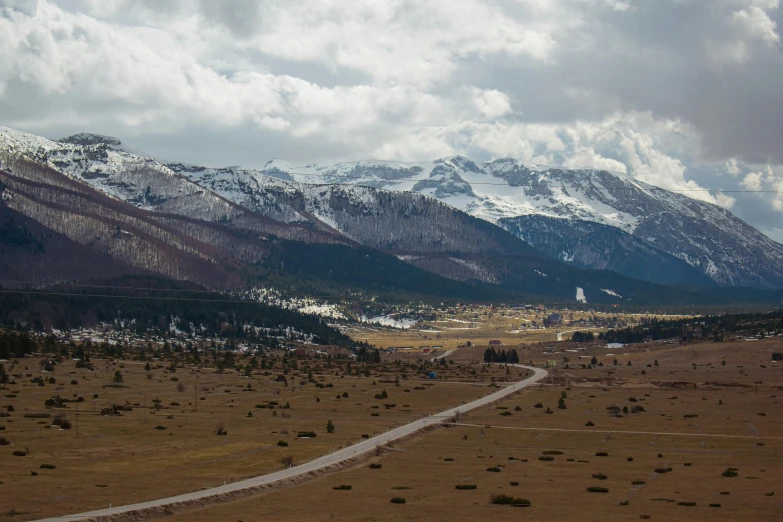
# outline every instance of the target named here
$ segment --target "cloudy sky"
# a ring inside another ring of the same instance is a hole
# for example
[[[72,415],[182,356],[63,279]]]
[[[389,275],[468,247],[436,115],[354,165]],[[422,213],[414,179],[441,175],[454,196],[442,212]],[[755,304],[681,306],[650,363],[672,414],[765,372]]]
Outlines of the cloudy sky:
[[[416,162],[460,153],[480,161],[509,155],[531,163],[611,169],[669,189],[716,189],[757,191],[744,193],[688,192],[724,206],[779,241],[783,241],[783,48],[779,0],[218,0],[0,0],[0,124],[54,138],[78,132],[94,132],[119,137],[129,148],[161,158],[215,166],[236,165],[255,167],[273,157],[299,162],[377,158]]]

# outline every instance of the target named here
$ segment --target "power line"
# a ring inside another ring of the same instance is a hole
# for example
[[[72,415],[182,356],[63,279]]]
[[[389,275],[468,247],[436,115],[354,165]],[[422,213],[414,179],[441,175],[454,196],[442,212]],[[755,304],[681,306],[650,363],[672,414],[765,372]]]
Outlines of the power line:
[[[205,299],[174,297],[131,296],[126,295],[92,294],[57,292],[36,291],[28,290],[14,290],[0,289],[0,293],[30,294],[41,295],[53,295],[62,296],[85,297],[116,298],[126,299],[149,300],[182,301],[205,302],[228,303],[257,304],[262,304],[258,301],[250,300]]]
[[[128,290],[138,290],[161,291],[187,293],[213,293],[213,291],[207,290],[166,289],[164,288],[138,287],[117,286],[68,283],[46,282],[26,281],[0,280],[0,284],[23,284],[36,285],[59,286],[67,286],[93,288]]]
[[[11,293],[27,293],[47,295],[58,295],[100,297],[123,297],[139,299],[184,300],[209,302],[264,303],[253,299],[245,300],[198,299],[192,298],[160,297],[109,295],[41,291],[4,289],[0,288],[0,292]],[[101,285],[95,285],[71,283],[58,283],[23,281],[0,280],[0,284],[21,284],[55,286],[65,286],[108,289],[123,290],[140,290],[169,292],[216,293],[211,290],[190,290],[160,289],[140,287],[132,287]],[[367,296],[331,294],[309,294],[301,297],[281,298],[291,300],[314,298],[325,299],[359,299]],[[572,305],[571,301],[546,301],[550,304],[559,304]],[[520,300],[515,298],[514,302]]]

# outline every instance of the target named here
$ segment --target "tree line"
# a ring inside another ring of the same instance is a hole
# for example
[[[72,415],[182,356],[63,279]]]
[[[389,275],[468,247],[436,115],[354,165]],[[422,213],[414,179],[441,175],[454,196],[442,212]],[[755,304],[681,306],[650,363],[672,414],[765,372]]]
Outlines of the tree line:
[[[156,298],[182,295],[168,293],[163,289],[138,290],[127,288],[101,289],[100,296],[85,290],[68,288],[67,295],[45,292],[32,294],[0,292],[0,327],[22,330],[46,331],[49,327],[64,330],[93,326],[102,323],[113,325],[118,329],[138,333],[150,333],[166,334],[175,317],[182,330],[190,330],[191,323],[198,335],[240,340],[253,337],[308,336],[314,343],[347,346],[355,345],[350,338],[329,325],[320,317],[253,301],[241,301],[210,292],[187,294],[187,298],[166,300]]]
[[[612,343],[620,343],[625,344],[642,342],[650,338],[657,340],[687,337],[688,333],[696,329],[702,330],[700,337],[719,341],[724,340],[726,334],[742,334],[763,337],[769,333],[776,335],[783,332],[783,308],[775,311],[764,313],[749,313],[716,315],[691,318],[669,319],[650,319],[644,320],[639,325],[622,329],[613,329],[599,334],[598,339]]]
[[[520,362],[516,349],[510,349],[507,353],[504,349],[498,352],[492,347],[489,348],[484,351],[484,362],[495,363],[507,363],[516,364]]]

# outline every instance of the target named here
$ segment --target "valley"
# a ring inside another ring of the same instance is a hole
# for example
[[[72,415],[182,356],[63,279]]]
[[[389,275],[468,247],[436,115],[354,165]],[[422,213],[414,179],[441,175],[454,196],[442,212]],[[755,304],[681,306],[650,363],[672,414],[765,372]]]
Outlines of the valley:
[[[467,519],[513,517],[514,508],[492,505],[487,495],[523,495],[535,510],[564,520],[589,509],[606,510],[610,519],[626,519],[629,506],[640,515],[672,516],[696,501],[695,517],[708,517],[717,503],[728,513],[749,509],[761,519],[776,516],[777,504],[767,497],[783,471],[776,452],[780,418],[774,412],[783,374],[771,354],[783,351],[780,329],[740,334],[742,327],[724,343],[672,338],[626,345],[598,341],[573,342],[576,332],[606,335],[653,321],[699,321],[699,317],[666,316],[543,309],[468,306],[433,310],[403,330],[366,323],[340,327],[357,343],[379,347],[377,352],[295,343],[284,349],[242,344],[237,352],[203,338],[188,352],[188,333],[161,349],[158,339],[111,338],[126,345],[122,351],[89,342],[110,332],[58,333],[60,341],[40,343],[33,356],[3,361],[2,436],[9,457],[0,460],[0,497],[16,520],[31,520],[128,504],[229,484],[304,463],[431,414],[475,400],[525,378],[525,370],[486,360],[488,350],[518,354],[520,361],[546,370],[545,378],[531,387],[484,407],[436,421],[438,428],[389,445],[344,467],[261,490],[176,505],[167,512],[191,520],[227,517],[248,518],[251,511],[272,519],[318,517],[291,502],[291,495],[308,495],[342,518],[398,517],[384,508],[394,495],[405,499],[406,516],[431,516],[445,501],[461,508]],[[757,478],[729,481],[731,498],[696,486],[734,466]],[[573,499],[566,508],[555,502],[554,491]],[[607,487],[610,493],[595,495],[585,487]],[[538,328],[539,321],[552,322],[557,314],[562,323]],[[478,491],[454,490],[461,482]],[[362,495],[347,505],[343,496]]]

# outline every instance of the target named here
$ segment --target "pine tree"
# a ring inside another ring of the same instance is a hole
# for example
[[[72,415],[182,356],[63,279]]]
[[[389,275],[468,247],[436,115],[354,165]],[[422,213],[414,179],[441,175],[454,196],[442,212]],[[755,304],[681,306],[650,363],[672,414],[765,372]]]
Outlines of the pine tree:
[[[335,429],[335,427],[331,420],[328,420],[327,425],[327,432],[330,433],[334,433]]]

